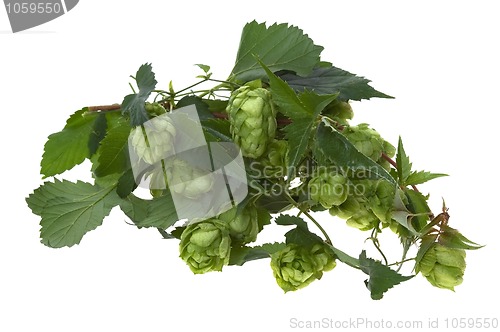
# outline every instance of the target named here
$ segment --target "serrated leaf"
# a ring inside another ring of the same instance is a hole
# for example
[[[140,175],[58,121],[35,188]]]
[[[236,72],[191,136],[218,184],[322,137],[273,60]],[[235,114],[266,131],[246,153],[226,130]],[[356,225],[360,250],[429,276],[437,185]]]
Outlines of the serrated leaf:
[[[447,225],[443,225],[440,230],[440,234],[438,240],[439,243],[449,248],[471,250],[476,250],[482,248],[483,246],[468,239],[464,236],[457,230]]]
[[[28,205],[34,213],[39,214],[42,218],[40,223],[41,227],[40,234],[42,243],[50,247],[57,248],[66,246],[70,247],[79,243],[85,234],[101,225],[103,220],[109,213],[113,207],[119,204],[119,198],[116,194],[114,187],[103,188],[87,183],[79,181],[75,183],[67,181],[60,181],[56,179],[54,183],[48,181],[27,198]]]
[[[345,171],[362,172],[372,179],[382,179],[387,181],[392,184],[396,185],[394,178],[381,166],[377,163],[357,150],[353,144],[344,136],[332,127],[329,125],[322,122],[318,127],[316,134],[316,147],[313,152],[323,154],[317,158],[326,158],[338,167]]]
[[[98,151],[99,156],[97,160],[97,166],[94,171],[95,175],[99,177],[102,177],[113,174],[122,174],[130,168],[130,163],[128,151],[128,139],[131,129],[128,123],[122,119],[117,125],[109,129],[107,134],[102,141]]]
[[[285,73],[279,76],[286,82],[296,91],[310,90],[320,94],[331,94],[338,93],[341,101],[369,99],[374,97],[383,98],[394,98],[376,90],[368,84],[372,81],[356,75],[330,65],[331,66],[314,68],[310,74],[306,76],[299,75],[292,73]]]
[[[203,99],[197,96],[191,95],[189,95],[184,97],[176,104],[177,109],[178,108],[179,108],[191,105],[195,105],[200,120],[202,120],[210,119],[214,118],[213,114],[209,111],[209,107],[208,106],[203,100]]]
[[[371,293],[371,298],[374,300],[378,300],[382,299],[384,293],[396,285],[397,285],[414,277],[415,276],[403,276],[395,271],[377,261],[366,257],[366,251],[363,250],[359,257],[360,267],[363,272],[369,276],[369,279],[364,281],[366,286]]]
[[[130,168],[122,174],[118,180],[117,185],[117,189],[116,189],[118,196],[122,198],[126,198],[129,195],[137,188],[137,184],[135,180],[132,168]]]
[[[411,169],[412,165],[404,149],[401,137],[399,137],[398,143],[396,160],[397,168],[398,180],[400,185],[405,186],[407,180],[411,172]]]
[[[84,108],[71,115],[62,131],[50,135],[44,147],[44,152],[41,163],[41,173],[45,178],[56,175],[68,170],[81,163],[90,156],[89,145],[89,140],[94,130],[94,124],[97,117],[93,116],[83,116],[88,109]]]
[[[143,64],[137,72],[135,78],[139,91],[138,93],[130,94],[125,97],[122,103],[122,114],[129,114],[130,118],[130,123],[132,127],[138,126],[149,120],[149,117],[145,109],[145,103],[151,93],[155,88],[157,82],[155,79],[155,74],[153,73],[151,64]]]
[[[249,261],[261,259],[270,257],[274,253],[285,248],[285,243],[280,243],[276,242],[274,243],[267,243],[260,246],[252,247],[242,246],[244,247],[234,247],[231,249],[230,256],[229,265],[236,265],[241,266]]]
[[[406,180],[405,184],[408,185],[416,185],[421,184],[436,178],[448,176],[447,174],[437,173],[432,173],[425,171],[420,171],[416,172],[412,172]]]
[[[260,24],[254,21],[245,25],[242,34],[234,68],[233,69],[229,78],[230,81],[242,83],[265,77],[264,71],[257,62],[254,56],[259,57],[264,64],[274,72],[281,70],[289,70],[303,76],[309,74],[319,61],[319,56],[324,47],[314,45],[313,41],[298,28],[287,24],[274,24],[268,27],[263,23]]]
[[[107,118],[105,112],[97,115],[93,125],[93,129],[90,135],[88,142],[89,156],[93,156],[96,153],[101,141],[105,138],[107,127]]]
[[[413,216],[411,222],[414,228],[419,232],[425,227],[428,221],[431,214],[432,214],[430,209],[427,203],[427,197],[420,193],[412,189],[405,188],[405,194],[408,199],[408,204],[409,210],[416,216]]]
[[[303,247],[309,248],[318,243],[323,243],[323,240],[317,235],[309,231],[307,224],[302,218],[288,215],[284,215],[282,214],[275,219],[276,224],[281,225],[296,225],[297,227],[291,230],[285,234],[286,242],[288,244],[293,243]]]
[[[140,199],[132,194],[120,203],[120,206],[123,212],[135,223],[137,227],[154,227],[162,229],[166,229],[173,225],[178,221],[178,217],[176,211],[174,203],[169,191],[165,191],[163,196],[149,200]]]

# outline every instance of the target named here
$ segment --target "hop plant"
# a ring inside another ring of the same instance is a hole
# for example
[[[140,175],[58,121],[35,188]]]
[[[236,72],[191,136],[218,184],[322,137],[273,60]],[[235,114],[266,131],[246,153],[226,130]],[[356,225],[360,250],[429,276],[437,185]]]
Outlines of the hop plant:
[[[252,204],[248,204],[242,208],[236,206],[223,213],[218,216],[219,220],[226,222],[229,228],[231,237],[234,242],[243,244],[253,242],[256,240],[259,230],[258,210]]]
[[[381,137],[379,133],[373,129],[369,128],[369,124],[363,123],[356,126],[351,126],[345,129],[344,129],[343,133],[359,151],[368,157],[375,161],[379,161],[382,157],[382,153],[384,150],[384,141]]]
[[[191,199],[197,199],[199,196],[208,192],[212,189],[214,182],[213,175],[207,170],[203,170],[197,167],[195,167],[186,161],[178,158],[167,159],[167,165],[166,172],[169,188],[175,192]]]
[[[446,289],[454,290],[454,287],[459,285],[462,283],[466,265],[465,259],[466,255],[465,250],[461,249],[450,248],[438,243],[433,243],[432,245],[423,256],[416,268],[417,273],[420,271],[433,286]]]
[[[312,200],[322,205],[323,207],[328,208],[339,205],[345,202],[348,196],[348,191],[349,189],[347,179],[342,175],[333,173],[326,170],[321,170],[309,181],[308,186],[309,192]]]
[[[323,244],[316,244],[310,249],[292,243],[287,245],[285,248],[275,253],[271,257],[271,268],[278,284],[285,292],[298,290],[308,285],[315,280],[321,279],[324,272],[332,270],[336,265],[334,258],[325,248]]]
[[[168,116],[159,116],[153,118],[142,125],[132,129],[130,137],[131,137],[131,143],[138,157],[147,163],[152,165],[167,157],[173,153],[174,149],[173,143],[176,135],[176,130],[171,120]]]
[[[231,95],[226,110],[229,116],[231,134],[235,143],[239,145],[242,151],[243,156],[250,157],[256,159],[263,155],[270,141],[274,138],[277,126],[276,121],[276,112],[273,104],[271,100],[271,92],[261,87],[260,81],[254,81],[235,90]]]
[[[179,248],[181,257],[195,274],[201,274],[212,271],[222,271],[223,266],[228,264],[230,255],[231,243],[230,232],[226,223],[218,219],[211,219],[200,222],[191,224],[182,232]]]
[[[145,105],[145,109],[150,115],[154,116],[158,116],[166,113],[167,112],[165,108],[160,104],[155,102],[156,103],[152,103],[146,102]]]

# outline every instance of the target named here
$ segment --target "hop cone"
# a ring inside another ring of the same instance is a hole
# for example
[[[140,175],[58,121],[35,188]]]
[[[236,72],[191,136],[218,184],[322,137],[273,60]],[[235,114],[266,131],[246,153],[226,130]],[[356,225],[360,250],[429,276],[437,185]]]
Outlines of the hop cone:
[[[231,239],[229,233],[226,223],[216,219],[210,219],[202,222],[191,224],[182,232],[179,249],[180,249],[180,256],[187,264],[194,274],[200,274],[212,271],[221,271],[224,265],[228,264],[229,260]]]
[[[345,177],[339,174],[333,174],[327,171],[320,172],[311,179],[308,184],[308,188],[311,199],[326,208],[331,208],[332,206],[339,205],[346,201],[349,190],[347,180]]]
[[[258,213],[256,207],[250,204],[248,204],[243,208],[234,207],[218,216],[219,219],[227,224],[229,228],[231,237],[234,241],[243,244],[252,242],[256,240],[259,230]]]
[[[145,110],[150,114],[154,116],[156,116],[161,115],[166,113],[166,111],[164,107],[158,103],[152,103],[146,102],[145,106]]]
[[[356,126],[352,126],[344,130],[343,133],[359,151],[368,157],[377,162],[381,157],[384,150],[384,140],[380,136],[378,132],[368,127],[368,124],[364,123]]]
[[[168,116],[160,116],[151,119],[142,125],[134,128],[131,132],[131,143],[138,157],[147,163],[152,165],[169,156],[172,152],[174,148],[173,142],[176,134],[176,129]]]
[[[167,170],[166,170],[169,187],[171,190],[188,198],[195,199],[212,189],[214,181],[212,173],[208,171],[202,170],[196,167],[194,167],[184,160],[177,158],[167,160]]]
[[[263,88],[257,87],[257,83],[253,82],[236,90],[232,93],[226,108],[231,126],[230,128],[234,142],[241,148],[243,156],[250,157],[256,159],[263,155],[270,141],[274,138],[276,130],[276,112],[273,105],[270,92]]]
[[[423,256],[416,268],[417,273],[419,270],[433,286],[446,289],[454,290],[454,287],[459,285],[463,282],[463,277],[466,266],[465,258],[466,256],[465,250],[461,249],[448,248],[438,243],[434,243]]]
[[[260,177],[273,178],[277,178],[284,177],[287,173],[287,163],[288,145],[287,141],[283,140],[273,140],[269,145],[265,155],[263,155],[259,161],[260,165],[259,165],[263,176]]]
[[[321,278],[324,271],[332,270],[336,265],[333,255],[326,250],[324,245],[317,243],[310,249],[293,244],[289,244],[282,250],[271,255],[271,268],[278,284],[285,292],[292,291],[305,287],[315,280]]]

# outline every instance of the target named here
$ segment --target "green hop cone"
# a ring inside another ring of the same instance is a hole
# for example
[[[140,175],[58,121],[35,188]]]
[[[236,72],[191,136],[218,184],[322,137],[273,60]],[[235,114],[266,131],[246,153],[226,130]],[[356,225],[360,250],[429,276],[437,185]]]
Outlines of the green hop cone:
[[[173,142],[176,134],[176,130],[172,122],[168,116],[154,117],[143,125],[133,128],[131,132],[131,143],[138,157],[147,163],[152,165],[171,155],[174,148]]]
[[[153,116],[156,116],[164,114],[167,112],[163,106],[158,103],[152,103],[146,102],[145,105],[145,109],[147,113]]]
[[[288,145],[287,141],[283,140],[273,140],[269,145],[267,150],[265,154],[260,158],[259,163],[259,167],[262,173],[261,177],[270,178],[281,178],[285,176],[287,172],[287,163]]]
[[[212,189],[214,182],[213,174],[208,170],[206,171],[193,166],[186,161],[178,158],[172,158],[167,161],[166,173],[168,181],[169,189],[190,199],[195,199],[208,192]]]
[[[228,264],[229,260],[231,240],[227,224],[217,219],[210,219],[198,223],[190,224],[182,233],[179,246],[180,252],[180,256],[187,264],[194,274],[201,274],[212,271],[222,271],[223,266]]]
[[[384,147],[384,140],[380,136],[378,132],[373,129],[369,128],[368,124],[363,123],[356,126],[352,126],[347,128],[342,132],[360,152],[375,161],[377,161],[381,158]]]
[[[336,99],[327,106],[323,112],[324,114],[329,116],[335,119],[340,123],[347,124],[347,121],[353,118],[354,114],[353,110],[351,106],[348,102],[342,101]]]
[[[254,205],[248,204],[243,208],[234,207],[223,213],[218,216],[219,219],[227,224],[229,228],[231,237],[233,241],[242,244],[250,243],[255,241],[259,232],[258,212]]]
[[[362,231],[365,231],[373,229],[379,221],[379,220],[375,214],[369,210],[361,209],[357,213],[353,214],[350,218],[347,219],[346,223],[347,225],[358,229]]]
[[[226,110],[229,116],[231,134],[235,143],[241,148],[243,156],[250,157],[256,159],[263,155],[267,148],[269,142],[274,138],[277,126],[276,121],[276,111],[271,100],[271,93],[267,90],[261,87],[260,81],[253,81],[239,88],[232,93],[227,106]]]
[[[390,224],[392,218],[392,214],[394,202],[394,198],[396,193],[396,189],[394,185],[384,180],[378,180],[375,185],[373,194],[368,198],[368,204],[372,211],[379,220],[386,224]]]
[[[287,244],[285,248],[271,255],[271,268],[278,284],[285,292],[298,290],[305,287],[314,281],[321,278],[324,271],[332,270],[336,264],[333,256],[325,249],[323,244],[317,243],[309,250],[304,247],[299,246],[295,244]]]
[[[308,184],[308,188],[311,200],[315,202],[320,203],[323,207],[328,208],[339,205],[345,202],[348,196],[349,187],[348,186],[347,179],[343,176],[339,174],[334,174],[327,171],[323,171],[313,177]]]
[[[417,273],[420,271],[433,286],[446,289],[454,290],[454,287],[459,285],[462,283],[466,265],[465,259],[466,255],[465,250],[446,247],[438,243],[434,243],[423,256],[416,268]]]
[[[330,214],[333,216],[337,216],[340,218],[344,219],[348,219],[360,211],[360,210],[362,206],[360,202],[356,198],[352,196],[348,196],[345,202],[337,206],[332,206],[329,210]]]

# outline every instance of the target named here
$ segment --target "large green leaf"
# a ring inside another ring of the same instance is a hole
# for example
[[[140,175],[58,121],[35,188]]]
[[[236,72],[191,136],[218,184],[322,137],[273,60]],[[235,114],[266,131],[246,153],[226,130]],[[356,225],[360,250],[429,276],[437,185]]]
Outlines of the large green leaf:
[[[130,115],[130,123],[132,127],[138,126],[149,120],[149,117],[145,109],[145,103],[151,93],[155,88],[157,82],[155,78],[155,74],[153,73],[151,64],[143,64],[137,72],[135,78],[139,91],[138,93],[130,94],[125,97],[122,103],[122,113]]]
[[[66,125],[62,131],[49,136],[44,148],[44,152],[41,163],[41,172],[44,176],[44,178],[60,174],[83,162],[86,158],[90,156],[89,144],[89,140],[94,130],[94,123],[97,117],[93,116],[83,116],[88,109],[84,108],[72,114],[67,121]]]
[[[264,64],[274,72],[281,70],[290,70],[302,76],[308,75],[311,71],[319,62],[319,56],[324,47],[314,45],[313,41],[298,28],[287,24],[274,24],[268,27],[263,23],[260,24],[254,21],[247,24],[243,29],[239,48],[236,59],[235,65],[229,78],[230,81],[242,83],[265,77],[265,73],[263,69],[256,60],[255,56],[259,57]]]
[[[403,276],[395,271],[377,261],[366,257],[366,252],[363,250],[359,257],[360,266],[362,271],[369,276],[369,279],[364,281],[366,286],[371,293],[371,298],[374,300],[382,299],[384,293],[392,287],[410,279],[415,276]]]
[[[50,247],[57,248],[66,246],[70,247],[79,243],[85,234],[101,225],[103,220],[109,213],[113,207],[119,204],[120,200],[115,191],[115,187],[102,188],[91,184],[79,181],[75,183],[67,181],[60,181],[56,179],[55,182],[47,182],[31,194],[26,200],[33,213],[40,215],[42,218],[40,223],[41,227],[40,234],[42,243]]]
[[[384,168],[374,161],[357,150],[353,144],[344,136],[331,126],[322,122],[318,127],[316,135],[316,147],[314,150],[315,153],[320,153],[319,159],[326,158],[338,167],[345,171],[362,172],[370,178],[375,179],[382,179],[396,185],[396,181],[394,179]]]
[[[337,97],[337,95],[318,95],[310,91],[306,91],[298,95],[288,86],[288,84],[271,72],[271,71],[265,64],[261,63],[269,78],[273,102],[278,106],[281,113],[294,121],[284,129],[289,146],[287,176],[290,181],[294,178],[294,171],[308,148],[314,125],[318,122],[317,118],[323,109]]]
[[[130,163],[128,149],[128,138],[132,127],[123,119],[113,127],[109,129],[107,134],[102,141],[98,150],[98,155],[97,166],[94,172],[96,176],[101,177],[113,174],[124,174],[130,167]]]
[[[322,66],[314,69],[309,75],[305,76],[298,73],[285,73],[279,76],[284,80],[296,91],[311,90],[318,94],[330,94],[339,93],[339,99],[344,101],[351,100],[356,100],[369,99],[374,97],[383,98],[394,98],[376,90],[368,84],[370,80],[360,77],[341,69],[331,66],[326,67]]]
[[[175,208],[175,206],[169,191],[165,191],[163,196],[149,200],[144,200],[133,195],[130,195],[119,204],[123,212],[139,227],[154,227],[162,229],[166,229],[179,220]]]

